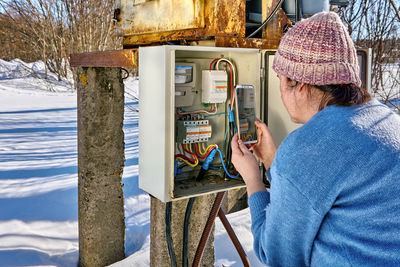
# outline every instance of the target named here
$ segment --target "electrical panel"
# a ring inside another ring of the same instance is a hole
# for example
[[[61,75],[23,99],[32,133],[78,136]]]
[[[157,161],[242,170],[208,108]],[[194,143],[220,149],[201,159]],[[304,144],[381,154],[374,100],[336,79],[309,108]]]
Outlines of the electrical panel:
[[[244,182],[230,161],[231,157],[230,140],[237,132],[245,142],[256,142],[256,133],[254,123],[255,118],[262,118],[261,108],[265,97],[262,93],[263,79],[263,52],[258,49],[228,48],[189,46],[168,46],[139,47],[139,87],[140,91],[139,108],[139,187],[164,202],[232,189],[245,187]]]

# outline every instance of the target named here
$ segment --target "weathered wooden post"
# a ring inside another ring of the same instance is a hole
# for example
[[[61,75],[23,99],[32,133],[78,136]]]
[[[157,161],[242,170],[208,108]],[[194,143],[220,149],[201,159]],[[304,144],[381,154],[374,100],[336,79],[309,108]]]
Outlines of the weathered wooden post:
[[[124,98],[124,88],[121,77],[120,68],[79,68],[78,75],[78,195],[79,229],[79,266],[105,266],[120,260],[124,258],[125,225],[124,218],[124,199],[121,179],[124,165],[124,135],[123,130]]]

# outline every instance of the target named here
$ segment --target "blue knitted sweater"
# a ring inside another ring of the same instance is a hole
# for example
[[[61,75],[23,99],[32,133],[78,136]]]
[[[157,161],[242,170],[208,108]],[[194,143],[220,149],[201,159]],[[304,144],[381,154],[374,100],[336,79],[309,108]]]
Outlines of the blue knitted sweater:
[[[258,192],[251,195],[248,201],[252,218],[252,229],[255,253],[264,264],[275,266],[400,266],[400,117],[374,99],[367,103],[353,107],[342,107],[330,106],[319,112],[303,126],[290,134],[279,147],[270,171],[272,180],[270,192]]]

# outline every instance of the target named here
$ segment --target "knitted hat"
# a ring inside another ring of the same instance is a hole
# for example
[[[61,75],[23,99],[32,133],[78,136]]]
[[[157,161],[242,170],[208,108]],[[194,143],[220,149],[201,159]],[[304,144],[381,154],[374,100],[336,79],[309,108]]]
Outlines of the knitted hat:
[[[332,12],[320,12],[307,19],[300,21],[284,35],[281,41],[272,66],[274,71],[296,81],[314,85],[345,84],[353,83],[361,87],[361,81],[359,77],[359,66],[357,60],[356,50],[352,41],[345,27],[336,13]]]

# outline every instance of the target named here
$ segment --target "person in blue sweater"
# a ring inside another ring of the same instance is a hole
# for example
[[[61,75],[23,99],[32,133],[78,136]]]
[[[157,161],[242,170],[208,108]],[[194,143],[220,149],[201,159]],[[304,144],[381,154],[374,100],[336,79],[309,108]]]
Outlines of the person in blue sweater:
[[[304,125],[287,136],[278,149],[266,125],[260,121],[256,121],[258,142],[250,151],[236,135],[232,141],[232,161],[247,185],[248,199],[252,220],[255,253],[262,262],[271,266],[400,266],[400,117],[369,95],[361,86],[355,47],[339,17],[333,12],[322,12],[298,23],[282,37],[272,68],[279,74],[282,100],[292,120]],[[266,190],[261,178],[257,161],[254,154],[261,160],[267,170],[267,176],[271,184],[270,191]]]

